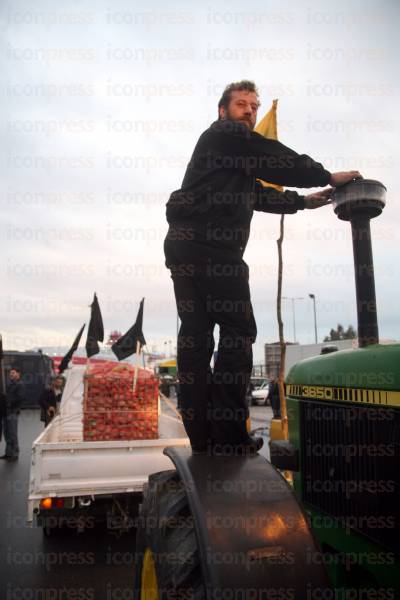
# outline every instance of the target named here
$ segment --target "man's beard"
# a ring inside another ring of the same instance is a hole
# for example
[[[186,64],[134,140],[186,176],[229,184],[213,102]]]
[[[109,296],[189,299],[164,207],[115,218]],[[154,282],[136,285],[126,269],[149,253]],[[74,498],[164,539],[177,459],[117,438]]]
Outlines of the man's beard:
[[[232,116],[232,115],[229,109],[227,109],[226,113],[226,117],[231,120],[237,121],[243,123],[251,130],[255,129],[254,128],[254,125],[251,120],[251,118],[244,118],[238,119]]]

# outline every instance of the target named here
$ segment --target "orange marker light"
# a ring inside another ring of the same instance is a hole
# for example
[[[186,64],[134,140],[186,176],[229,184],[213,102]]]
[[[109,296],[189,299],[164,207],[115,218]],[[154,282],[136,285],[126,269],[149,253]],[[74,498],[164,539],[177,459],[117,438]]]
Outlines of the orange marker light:
[[[52,508],[52,498],[45,498],[41,500],[40,505],[41,508],[48,509]]]

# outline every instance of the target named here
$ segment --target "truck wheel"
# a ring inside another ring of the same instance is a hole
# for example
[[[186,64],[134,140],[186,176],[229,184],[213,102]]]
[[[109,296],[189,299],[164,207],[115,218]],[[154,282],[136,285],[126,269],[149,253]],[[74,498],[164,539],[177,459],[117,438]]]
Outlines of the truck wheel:
[[[134,600],[177,600],[181,598],[188,600],[205,600],[205,592],[193,520],[184,487],[175,470],[161,472],[150,476],[148,486],[144,491],[142,509],[139,516],[136,540],[134,583]]]

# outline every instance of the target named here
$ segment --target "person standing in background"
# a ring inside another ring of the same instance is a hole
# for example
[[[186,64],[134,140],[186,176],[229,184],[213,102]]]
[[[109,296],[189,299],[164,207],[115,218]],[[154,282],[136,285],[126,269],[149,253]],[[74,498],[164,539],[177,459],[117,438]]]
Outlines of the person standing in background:
[[[44,421],[46,428],[54,416],[58,413],[65,381],[63,377],[57,375],[53,380],[50,388],[45,388],[43,391],[39,401],[41,408],[41,421]]]
[[[280,404],[279,388],[278,381],[275,377],[271,377],[268,388],[268,396],[273,413],[273,419],[281,419]]]
[[[0,458],[12,461],[18,460],[19,455],[18,432],[18,419],[22,402],[24,395],[24,388],[21,380],[21,373],[20,369],[16,367],[12,367],[9,374],[9,380],[6,385],[5,414],[3,418],[4,437],[6,443],[5,454]]]

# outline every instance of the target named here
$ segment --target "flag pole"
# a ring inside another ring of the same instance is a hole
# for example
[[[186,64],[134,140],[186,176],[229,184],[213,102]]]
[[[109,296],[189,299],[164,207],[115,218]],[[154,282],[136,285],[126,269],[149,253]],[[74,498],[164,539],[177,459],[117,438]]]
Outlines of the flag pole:
[[[141,341],[137,340],[136,345],[136,363],[134,369],[133,391],[134,392],[136,391],[136,387],[137,383],[138,373],[140,358],[140,353],[141,347],[140,342]]]
[[[84,402],[83,407],[84,405],[84,410],[86,410],[88,397],[88,380],[87,376],[89,372],[90,363],[90,359],[88,356],[87,358],[84,381]]]

